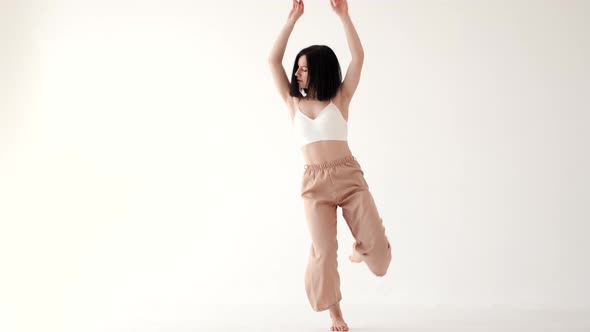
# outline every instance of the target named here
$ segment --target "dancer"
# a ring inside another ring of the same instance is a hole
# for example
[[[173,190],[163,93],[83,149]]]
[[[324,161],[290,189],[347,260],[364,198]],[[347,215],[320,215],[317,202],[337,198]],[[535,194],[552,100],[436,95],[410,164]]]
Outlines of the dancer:
[[[289,37],[297,21],[304,12],[304,1],[292,0],[292,7],[287,20],[273,46],[269,59],[269,63],[276,86],[289,111],[297,141],[305,161],[301,185],[301,195],[306,219],[312,242],[304,278],[305,288],[310,305],[317,312],[329,310],[332,321],[331,331],[348,331],[349,327],[344,320],[340,306],[341,296],[337,257],[337,206],[341,207],[343,216],[355,240],[349,260],[356,263],[365,262],[371,272],[378,276],[385,276],[391,260],[391,248],[380,216],[358,160],[352,153],[347,142],[349,107],[353,95],[358,85],[364,58],[364,53],[360,40],[349,15],[347,0],[329,0],[334,13],[341,19],[352,56],[345,78],[341,80],[341,69],[337,58],[332,49],[324,45],[313,45],[303,49],[296,55],[290,82],[282,65],[282,60]]]

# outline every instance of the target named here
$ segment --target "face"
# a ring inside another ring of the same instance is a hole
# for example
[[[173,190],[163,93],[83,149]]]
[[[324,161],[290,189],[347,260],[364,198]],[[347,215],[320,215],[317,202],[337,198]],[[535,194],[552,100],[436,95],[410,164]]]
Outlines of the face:
[[[298,68],[295,74],[297,78],[299,86],[299,88],[307,88],[308,80],[308,75],[307,60],[305,55],[302,55],[298,60]]]

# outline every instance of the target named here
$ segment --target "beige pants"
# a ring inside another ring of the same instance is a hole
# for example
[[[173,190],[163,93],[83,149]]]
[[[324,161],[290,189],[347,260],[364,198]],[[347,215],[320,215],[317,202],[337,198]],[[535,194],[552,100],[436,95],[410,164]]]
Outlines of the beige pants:
[[[342,299],[337,259],[337,219],[336,210],[339,205],[342,210],[342,214],[354,238],[353,251],[362,258],[372,273],[378,276],[384,276],[391,260],[391,248],[380,216],[359,163],[353,155],[345,158],[314,165],[305,165],[301,188],[301,196],[303,200],[306,219],[308,224],[312,242],[305,274],[305,288],[310,304],[315,311],[323,311],[338,303]]]

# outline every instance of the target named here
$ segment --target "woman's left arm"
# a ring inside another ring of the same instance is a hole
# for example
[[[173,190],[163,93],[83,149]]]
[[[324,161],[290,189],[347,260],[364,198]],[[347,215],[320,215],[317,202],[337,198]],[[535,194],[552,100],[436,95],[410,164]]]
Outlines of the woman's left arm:
[[[348,13],[348,6],[346,0],[330,0],[333,10],[340,18],[344,28],[352,58],[344,79],[342,85],[343,92],[347,97],[352,98],[360,80],[360,76],[364,59],[364,51],[360,39],[356,30]]]

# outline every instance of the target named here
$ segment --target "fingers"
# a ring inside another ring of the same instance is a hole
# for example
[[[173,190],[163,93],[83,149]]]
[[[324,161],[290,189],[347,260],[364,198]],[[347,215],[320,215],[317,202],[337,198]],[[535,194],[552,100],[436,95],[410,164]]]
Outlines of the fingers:
[[[292,9],[290,15],[294,15],[297,17],[301,16],[303,14],[304,10],[304,5],[303,0],[292,0]]]
[[[304,6],[304,4],[302,0],[292,0],[293,4],[293,9],[299,9],[303,10]]]

